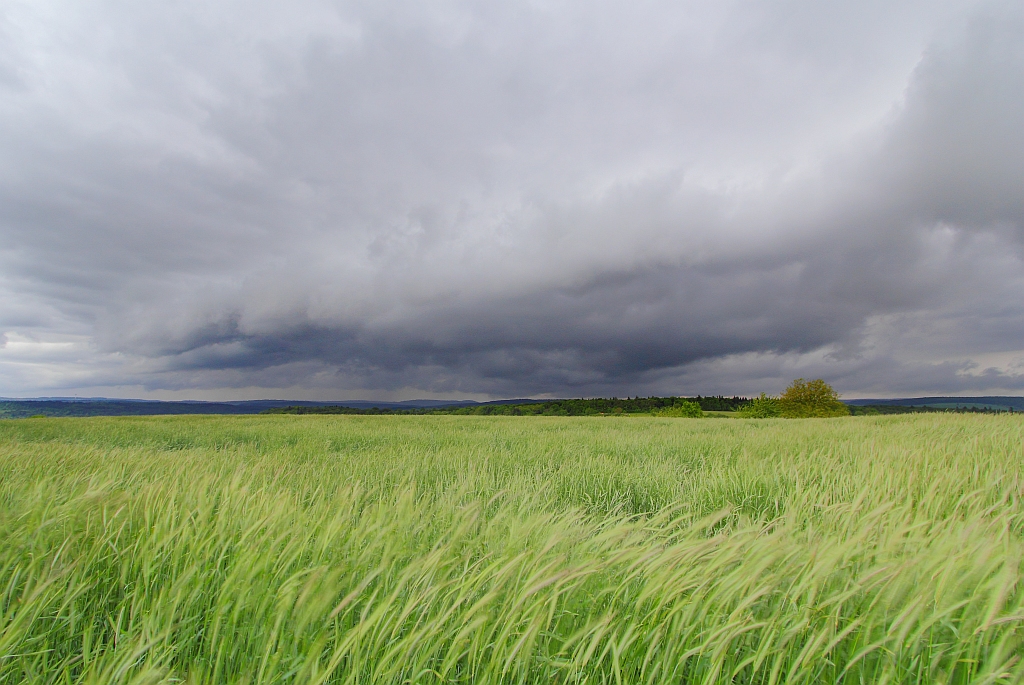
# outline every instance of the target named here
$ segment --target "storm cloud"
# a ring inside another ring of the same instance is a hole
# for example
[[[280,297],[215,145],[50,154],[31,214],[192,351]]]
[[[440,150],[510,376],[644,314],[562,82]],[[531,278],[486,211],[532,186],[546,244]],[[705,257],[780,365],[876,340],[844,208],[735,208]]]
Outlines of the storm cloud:
[[[282,396],[305,398],[501,397],[772,392],[798,376],[824,376],[848,397],[1024,391],[1024,10],[1015,2],[523,2],[302,2],[58,3],[5,2],[0,14],[0,393],[215,398]]]

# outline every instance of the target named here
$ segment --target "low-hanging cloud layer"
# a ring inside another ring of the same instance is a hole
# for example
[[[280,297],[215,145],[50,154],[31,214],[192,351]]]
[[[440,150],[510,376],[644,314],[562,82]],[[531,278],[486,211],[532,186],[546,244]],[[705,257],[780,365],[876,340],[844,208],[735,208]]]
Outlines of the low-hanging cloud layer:
[[[825,377],[847,396],[1019,393],[1024,387],[1024,15],[1020,2],[603,2],[354,1],[122,3],[13,2],[0,8],[0,395],[351,398],[564,396],[773,392],[797,376]]]

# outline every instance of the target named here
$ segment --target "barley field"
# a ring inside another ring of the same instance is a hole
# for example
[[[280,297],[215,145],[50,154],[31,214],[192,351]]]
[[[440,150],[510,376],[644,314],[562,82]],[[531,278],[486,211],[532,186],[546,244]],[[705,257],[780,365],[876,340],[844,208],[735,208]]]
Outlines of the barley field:
[[[1024,421],[1018,416],[920,415],[807,420],[619,418],[272,416],[0,420],[0,683],[310,683],[1024,683],[1024,594],[1021,559],[1024,542]]]

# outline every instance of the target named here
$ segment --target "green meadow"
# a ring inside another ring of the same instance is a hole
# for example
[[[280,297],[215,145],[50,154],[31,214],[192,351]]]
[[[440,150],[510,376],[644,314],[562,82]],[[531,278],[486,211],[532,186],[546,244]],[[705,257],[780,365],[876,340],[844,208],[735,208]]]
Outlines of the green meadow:
[[[310,683],[1024,683],[1024,592],[1021,563],[1024,533],[1024,421],[1018,415],[914,415],[798,420],[416,416],[202,416],[0,420],[0,683]]]

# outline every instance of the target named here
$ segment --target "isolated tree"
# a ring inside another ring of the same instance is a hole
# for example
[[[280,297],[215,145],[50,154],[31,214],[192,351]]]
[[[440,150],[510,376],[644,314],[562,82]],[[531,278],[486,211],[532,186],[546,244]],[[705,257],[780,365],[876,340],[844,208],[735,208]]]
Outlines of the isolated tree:
[[[783,416],[790,418],[825,417],[848,416],[850,412],[846,405],[839,401],[837,392],[821,378],[809,381],[800,378],[793,381],[779,399],[779,407]]]
[[[781,409],[778,399],[767,395],[762,392],[759,397],[753,399],[745,405],[739,411],[740,415],[746,418],[771,418],[781,416]]]

